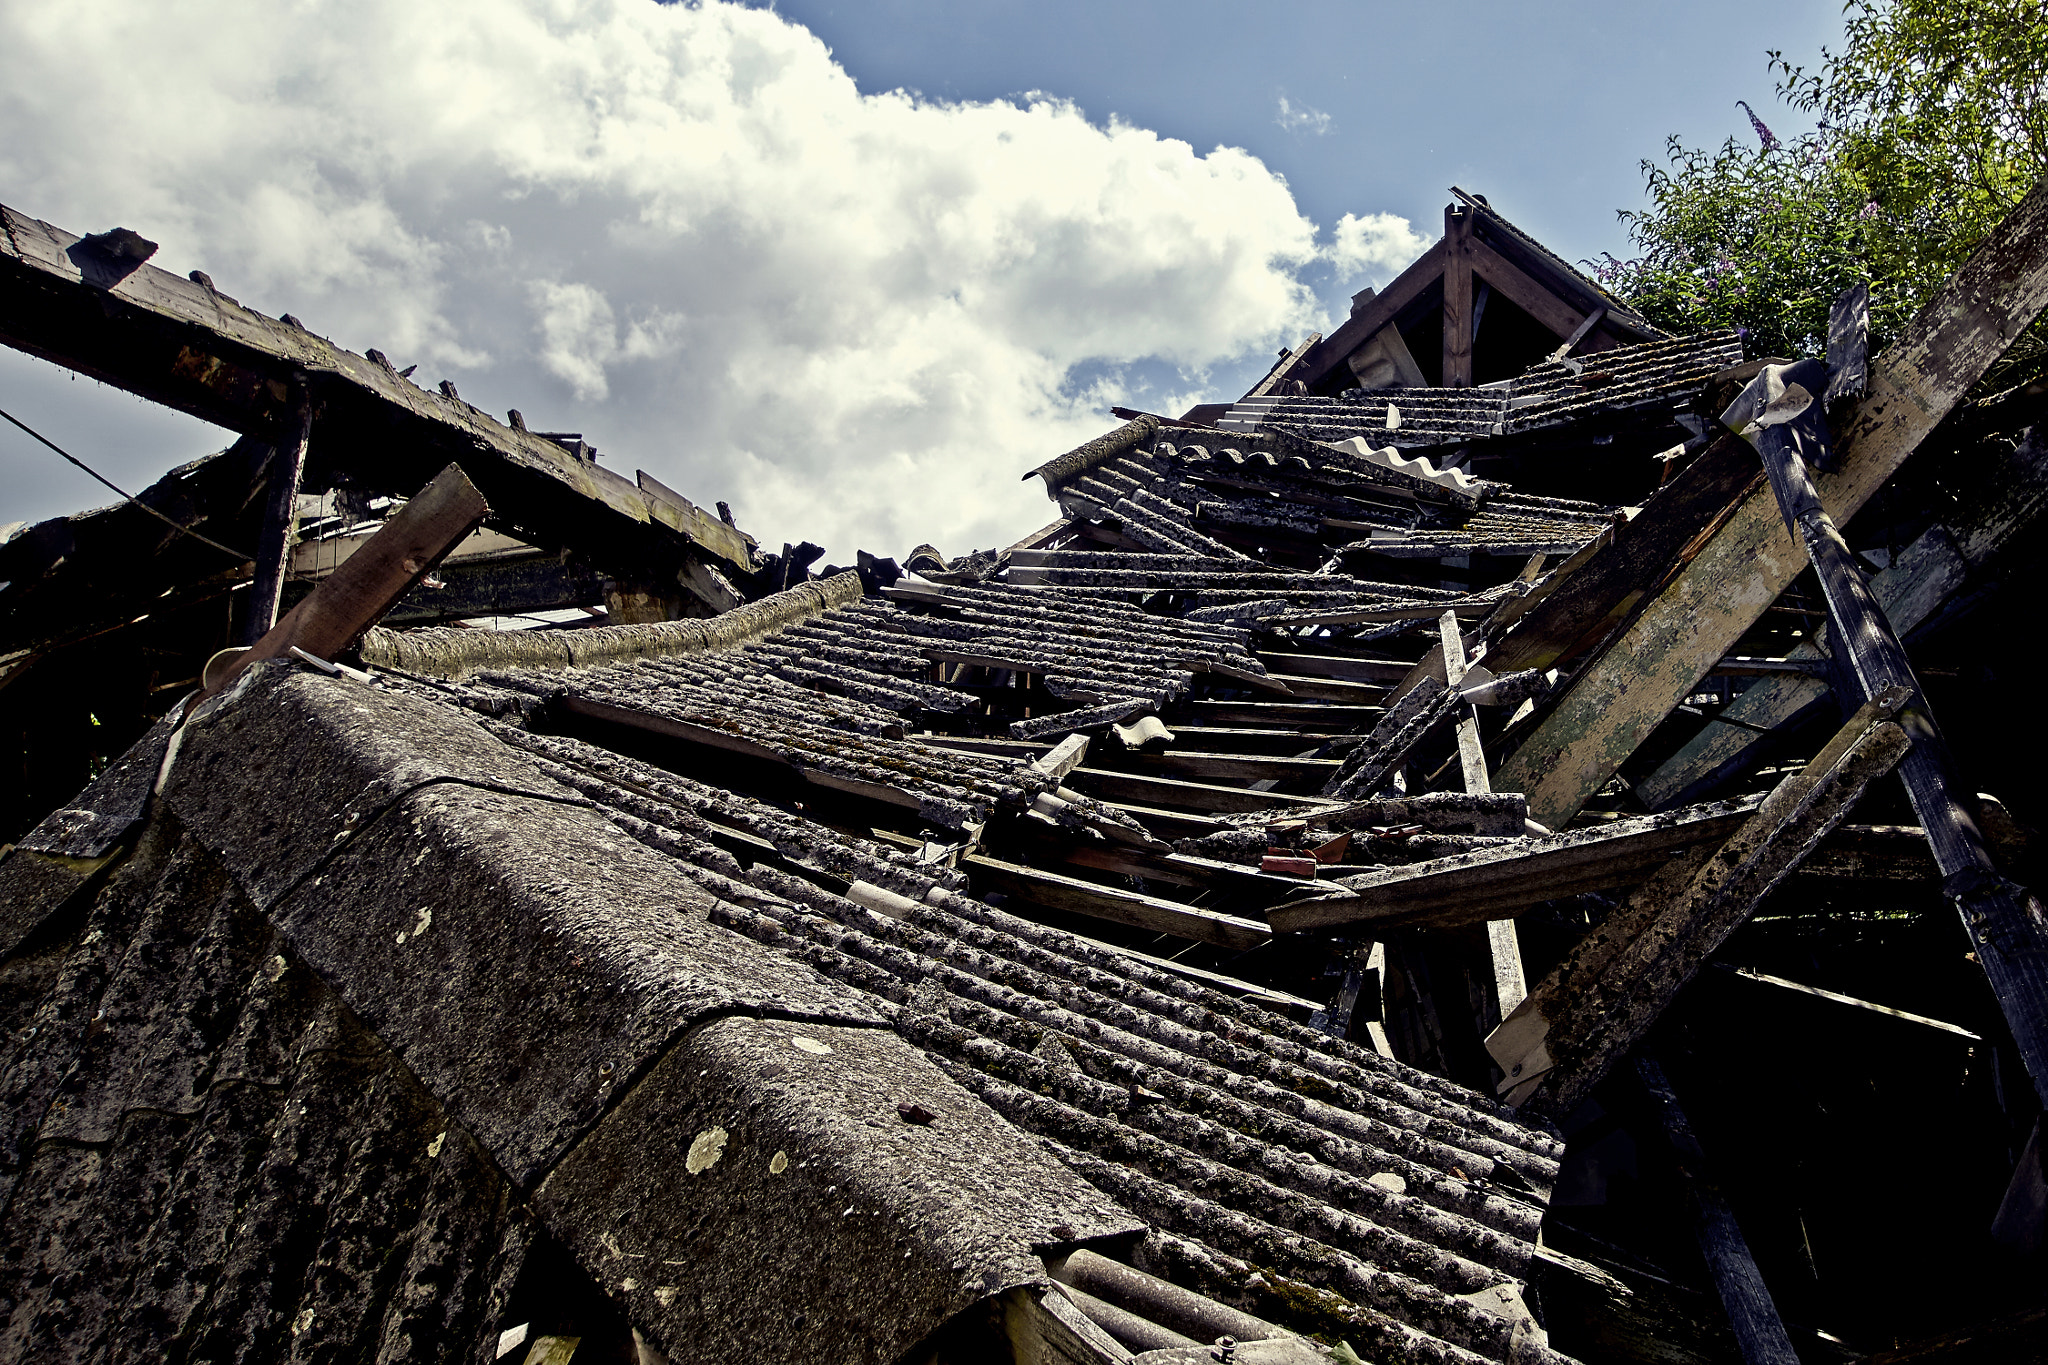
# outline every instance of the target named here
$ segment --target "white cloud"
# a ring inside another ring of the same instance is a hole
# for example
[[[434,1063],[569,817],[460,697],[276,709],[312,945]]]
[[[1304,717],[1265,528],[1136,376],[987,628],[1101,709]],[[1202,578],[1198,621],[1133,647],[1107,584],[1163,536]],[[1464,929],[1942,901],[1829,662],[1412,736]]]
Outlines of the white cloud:
[[[1328,113],[1317,110],[1305,104],[1294,103],[1283,93],[1277,97],[1276,125],[1290,133],[1308,133],[1316,135],[1324,135],[1331,131],[1332,117]]]
[[[1337,223],[1329,253],[1341,280],[1370,272],[1385,278],[1397,273],[1418,258],[1432,243],[1429,238],[1415,231],[1407,219],[1386,213],[1370,214],[1362,217],[1347,213]]]
[[[289,310],[352,350],[375,346],[497,412],[520,406],[534,427],[583,430],[628,475],[637,464],[707,504],[725,498],[762,541],[817,539],[843,562],[856,546],[894,554],[927,537],[951,553],[1015,538],[1048,510],[1021,471],[1105,429],[1116,382],[1074,383],[1075,366],[1111,375],[1148,358],[1179,370],[1178,389],[1199,388],[1204,367],[1288,340],[1319,321],[1301,272],[1333,258],[1347,272],[1393,261],[1414,237],[1398,219],[1347,217],[1323,247],[1281,178],[1243,150],[1194,148],[1122,122],[1099,126],[1056,98],[953,105],[897,92],[863,96],[817,38],[770,11],[720,3],[657,5],[644,0],[157,0],[74,0],[0,8],[0,180],[12,206],[82,232],[122,223],[164,243],[158,264],[208,270],[221,288],[272,314]],[[1326,117],[1282,103],[1319,131]]]

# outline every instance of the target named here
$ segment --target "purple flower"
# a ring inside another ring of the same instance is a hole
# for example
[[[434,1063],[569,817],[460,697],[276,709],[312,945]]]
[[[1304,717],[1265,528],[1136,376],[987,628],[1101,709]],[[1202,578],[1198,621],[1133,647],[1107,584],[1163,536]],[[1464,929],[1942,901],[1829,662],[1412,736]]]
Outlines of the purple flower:
[[[1879,205],[1873,200],[1866,203],[1858,215],[1861,220],[1867,220],[1877,217],[1880,211]]]
[[[1779,140],[1744,101],[1737,100],[1738,107],[1743,108],[1760,140],[1763,151],[1773,151],[1779,148]]]

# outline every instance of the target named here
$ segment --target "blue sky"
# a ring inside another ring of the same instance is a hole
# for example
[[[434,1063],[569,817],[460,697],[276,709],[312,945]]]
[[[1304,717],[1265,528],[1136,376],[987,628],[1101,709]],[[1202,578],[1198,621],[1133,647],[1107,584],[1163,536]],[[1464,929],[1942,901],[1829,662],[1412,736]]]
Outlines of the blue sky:
[[[906,86],[936,98],[983,100],[1039,88],[1075,100],[1097,120],[1114,116],[1203,147],[1244,146],[1287,180],[1305,214],[1324,224],[1347,212],[1393,212],[1436,234],[1452,183],[1477,193],[1571,259],[1627,245],[1614,213],[1642,203],[1641,159],[1660,156],[1668,133],[1702,146],[1750,133],[1737,98],[1770,115],[1769,49],[1810,65],[1842,29],[1839,0],[1726,0],[1712,5],[1594,0],[1584,3],[1295,3],[1282,7],[1216,3],[1067,3],[795,0],[775,7],[823,39],[865,92]],[[1282,127],[1280,98],[1309,116]],[[1779,110],[1787,127],[1806,126]]]
[[[291,311],[351,350],[375,346],[495,413],[517,405],[537,428],[583,430],[623,473],[642,467],[705,503],[724,498],[764,541],[818,539],[838,560],[933,540],[950,554],[1012,538],[1044,518],[1016,473],[1102,429],[1113,401],[1166,410],[1239,393],[1281,345],[1340,319],[1351,292],[1386,280],[1439,234],[1448,185],[1463,185],[1571,259],[1626,249],[1615,211],[1642,203],[1640,165],[1674,133],[1697,145],[1750,135],[1737,98],[1794,132],[1800,121],[1772,107],[1766,48],[1809,63],[1840,27],[1835,0],[1695,5],[1058,3],[797,0],[768,10],[719,3],[658,7],[646,0],[309,0],[299,5],[77,0],[61,9],[0,9],[0,201],[79,232],[128,225],[163,243],[158,265],[206,269],[223,289],[269,314]],[[0,352],[0,403],[133,488],[228,437],[12,352]],[[0,433],[0,526],[103,502],[96,484],[7,429]]]

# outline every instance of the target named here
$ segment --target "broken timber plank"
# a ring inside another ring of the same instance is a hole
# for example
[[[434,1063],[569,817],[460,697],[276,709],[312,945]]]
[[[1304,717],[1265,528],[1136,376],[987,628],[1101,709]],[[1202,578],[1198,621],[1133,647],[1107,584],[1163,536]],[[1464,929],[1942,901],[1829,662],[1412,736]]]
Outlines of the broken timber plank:
[[[209,286],[145,264],[110,273],[86,240],[0,205],[0,342],[235,431],[277,443],[290,429],[293,375],[303,372],[318,420],[309,458],[348,470],[365,486],[401,493],[419,486],[450,460],[460,462],[493,507],[494,520],[538,544],[574,545],[601,567],[625,577],[670,577],[692,556],[707,555],[740,572],[752,571],[750,548],[740,532],[698,509],[649,492],[537,435],[501,424],[457,398],[417,387],[387,365],[347,351],[291,323],[263,316]]]
[[[1470,210],[1453,203],[1445,209],[1444,255],[1442,280],[1443,296],[1439,386],[1447,388],[1469,387],[1473,381],[1473,266],[1472,215]]]
[[[490,513],[485,500],[459,467],[451,464],[407,503],[369,541],[254,644],[220,672],[205,692],[215,696],[251,664],[298,650],[329,661],[348,650]]]
[[[1736,979],[1770,986],[1948,1033],[1973,1042],[1982,1042],[1981,1036],[1954,1024],[1750,969],[1716,963],[1715,965]]]
[[[1757,486],[1669,583],[1575,678],[1565,696],[1496,773],[1497,786],[1528,793],[1533,818],[1554,828],[1576,813],[1780,595],[1807,561],[1784,526],[1768,488]],[[1840,439],[1842,468],[1821,480],[1822,501],[1838,520],[1854,515],[2048,303],[2048,182],[2036,187],[1873,365],[1869,393],[1856,407]]]
[[[1086,766],[1073,772],[1068,784],[1085,794],[1114,799],[1136,800],[1201,812],[1240,812],[1260,810],[1316,808],[1336,804],[1323,798],[1184,781]]]
[[[1428,862],[1379,869],[1337,883],[1359,893],[1355,901],[1277,908],[1271,916],[1275,929],[1284,932],[1368,925],[1372,931],[1405,926],[1455,927],[1503,917],[1542,901],[1640,883],[1677,853],[1702,843],[1720,843],[1734,834],[1756,809],[1753,803],[1722,803],[1656,816],[1627,819],[1597,828],[1502,844]]]
[[[1528,994],[1516,928],[1513,919],[1487,920],[1486,931],[1497,1007],[1500,1017],[1511,1013]],[[1460,713],[1456,728],[1465,792],[1472,795],[1487,795],[1491,790],[1481,739],[1476,705],[1461,700],[1456,704]],[[1446,611],[1440,623],[1440,642],[1449,690],[1455,694],[1464,685],[1467,668],[1461,632],[1455,614]]]
[[[1245,951],[1270,939],[1272,930],[1258,921],[1227,915],[970,853],[961,860],[981,895],[996,891],[1032,903],[1147,930]]]
[[[1270,673],[1284,675],[1290,679],[1299,676],[1321,677],[1373,683],[1398,682],[1406,676],[1413,666],[1405,662],[1357,657],[1309,655],[1260,650],[1256,656]]]
[[[1175,713],[1212,726],[1217,724],[1272,728],[1294,725],[1311,725],[1334,730],[1377,721],[1382,713],[1381,707],[1338,703],[1320,704],[1309,702],[1251,702],[1201,699],[1176,701],[1170,709]],[[1168,722],[1177,735],[1183,727]]]
[[[1272,779],[1313,778],[1319,783],[1341,765],[1338,760],[1192,752],[1170,749],[1157,754],[1141,751],[1099,756],[1098,766],[1110,766],[1142,772],[1166,774],[1208,782],[1227,781],[1259,781]]]
[[[1507,1103],[1555,1115],[1569,1113],[1645,1033],[1704,962],[1844,815],[1872,782],[1891,772],[1912,742],[1892,719],[1908,700],[1907,689],[1893,688],[1864,705],[1804,769],[1784,779],[1726,842],[1673,860],[1573,949],[1485,1042],[1506,1076]]]

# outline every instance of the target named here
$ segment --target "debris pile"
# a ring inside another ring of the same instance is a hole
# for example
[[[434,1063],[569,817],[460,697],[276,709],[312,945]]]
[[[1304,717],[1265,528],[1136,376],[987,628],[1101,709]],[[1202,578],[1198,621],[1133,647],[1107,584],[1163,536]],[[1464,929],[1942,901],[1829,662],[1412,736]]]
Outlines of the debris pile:
[[[50,801],[4,860],[14,1121],[0,1155],[9,1340],[84,1353],[114,1340],[66,1298],[88,1264],[108,1312],[174,1354],[232,1333],[277,1356],[309,1330],[383,1360],[438,1332],[468,1356],[703,1355],[898,1360],[1595,1362],[1835,1359],[1957,1329],[2014,1341],[2031,1329],[2048,1201],[2036,1128],[2048,1072],[2048,922],[2032,892],[2033,749],[1987,704],[2015,682],[2002,624],[2024,609],[2048,482],[2041,379],[1987,398],[1976,386],[2048,301],[2048,190],[2038,191],[1881,354],[1869,353],[1866,295],[1841,299],[1822,360],[1746,359],[1734,334],[1669,338],[1463,191],[1439,245],[1233,403],[1141,414],[1035,470],[1059,516],[1014,544],[950,557],[932,544],[812,574],[819,546],[761,547],[650,477],[610,476],[586,441],[492,419],[193,282],[8,212],[6,336],[251,434],[125,504],[20,532],[0,550],[7,675],[54,687],[107,634],[141,644],[138,601],[191,604],[159,721],[84,792]],[[227,1156],[294,1143],[291,1103],[229,1112],[260,1082],[345,1136],[265,1261],[232,1219],[174,1227],[172,1183],[226,1210],[267,1198],[275,1166]],[[303,1060],[324,1047],[390,1098],[373,1112]],[[386,1179],[415,1192],[383,1223],[360,1192]],[[219,970],[185,970],[155,942],[208,943]],[[93,1258],[53,1229],[105,1228]],[[169,1265],[198,1287],[167,1309]]]

